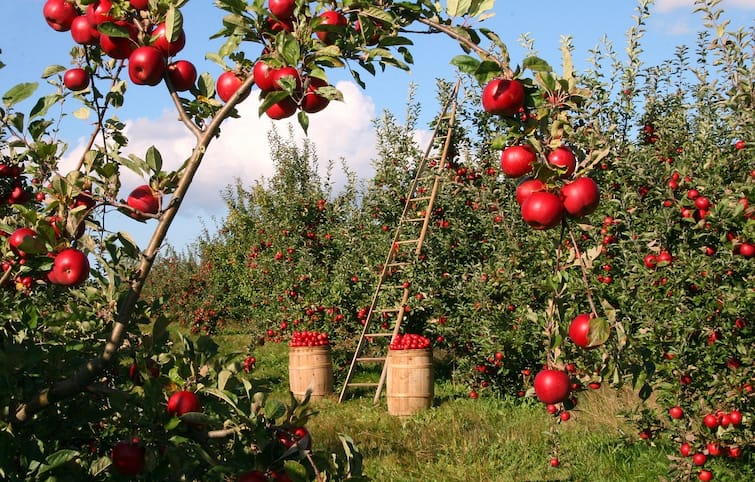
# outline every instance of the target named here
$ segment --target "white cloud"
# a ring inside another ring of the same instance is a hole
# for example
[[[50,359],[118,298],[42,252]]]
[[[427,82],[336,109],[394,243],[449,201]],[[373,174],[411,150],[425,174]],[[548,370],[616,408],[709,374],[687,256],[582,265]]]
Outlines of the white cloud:
[[[658,0],[656,3],[657,10],[664,13],[683,8],[691,9],[695,3],[694,0]],[[733,7],[747,9],[755,9],[755,0],[723,0],[721,6],[725,7]]]
[[[201,209],[212,213],[223,206],[219,193],[237,177],[249,185],[263,177],[268,178],[274,174],[274,167],[269,153],[268,134],[273,126],[273,121],[257,114],[259,103],[257,92],[253,91],[249,98],[238,107],[240,118],[228,118],[221,127],[221,133],[210,145],[189,191],[183,210]],[[337,86],[344,94],[344,102],[333,102],[322,112],[310,115],[309,138],[314,144],[323,174],[329,160],[336,161],[334,181],[338,187],[345,180],[340,168],[340,158],[344,159],[350,169],[363,176],[371,175],[371,160],[375,153],[375,135],[372,120],[375,116],[374,102],[354,83],[340,82]],[[195,144],[194,138],[171,111],[166,111],[159,119],[142,118],[125,121],[126,127],[124,133],[131,141],[123,154],[133,153],[143,159],[147,149],[154,144],[161,154],[165,170],[175,169],[190,155]],[[306,136],[294,117],[281,121],[275,121],[278,132],[285,138],[289,122],[294,124],[293,133],[299,143]],[[129,171],[123,174],[121,197],[125,197],[132,188],[145,181]],[[83,141],[65,157],[62,169],[71,169],[83,151]]]
[[[248,186],[263,177],[269,178],[275,173],[269,150],[268,135],[274,122],[265,116],[259,117],[257,113],[259,105],[258,92],[254,90],[249,98],[238,107],[240,117],[227,119],[221,127],[221,135],[212,141],[190,188],[169,240],[174,246],[182,246],[193,239],[201,228],[200,217],[204,220],[223,215],[224,205],[219,194],[238,177]],[[340,82],[336,85],[344,95],[344,102],[333,102],[323,111],[310,115],[309,139],[314,143],[322,175],[331,159],[335,162],[332,180],[337,190],[346,181],[340,165],[342,158],[351,171],[362,177],[369,177],[372,173],[371,161],[375,154],[376,138],[372,121],[375,117],[375,104],[354,82]],[[123,121],[127,126],[124,133],[130,142],[123,155],[133,153],[142,158],[149,147],[153,145],[161,152],[164,170],[176,169],[190,155],[195,144],[195,139],[171,111],[166,111],[158,119],[142,118]],[[127,219],[128,225],[123,228],[134,234],[140,244],[144,243],[154,226],[150,223],[146,226]],[[278,132],[286,139],[289,122],[293,124],[294,135],[299,144],[306,135],[293,117],[283,121],[275,121]],[[120,197],[125,198],[133,187],[147,181],[128,171],[123,173]],[[79,145],[70,151],[61,164],[61,171],[71,170],[84,149],[84,140],[80,140]]]

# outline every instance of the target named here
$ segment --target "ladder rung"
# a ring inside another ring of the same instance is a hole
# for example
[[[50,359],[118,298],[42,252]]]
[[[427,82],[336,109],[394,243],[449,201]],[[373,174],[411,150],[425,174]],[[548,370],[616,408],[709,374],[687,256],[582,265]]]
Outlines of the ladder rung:
[[[385,266],[388,267],[402,267],[406,266],[410,264],[409,262],[397,262],[393,263],[389,263]]]
[[[362,362],[382,362],[386,360],[386,358],[384,357],[361,357],[357,358],[357,361]]]
[[[420,217],[422,218],[406,218],[405,221],[408,222],[423,222],[425,221],[425,217]]]
[[[373,333],[369,334],[365,334],[365,337],[388,337],[392,336],[392,333]]]
[[[412,202],[428,200],[432,198],[432,196],[421,196],[419,197],[415,197],[410,199],[409,201]]]
[[[415,243],[419,242],[419,239],[411,239],[407,240],[400,240],[395,242],[395,244],[401,244],[399,245]]]
[[[407,286],[403,285],[405,284],[401,284],[391,285],[385,284],[381,286],[386,289],[407,289]]]
[[[400,311],[402,309],[398,307],[393,307],[395,308],[387,308],[379,310],[382,313],[395,313]]]
[[[370,383],[364,382],[360,382],[358,383],[348,383],[347,386],[352,387],[376,387],[380,384],[372,382]]]

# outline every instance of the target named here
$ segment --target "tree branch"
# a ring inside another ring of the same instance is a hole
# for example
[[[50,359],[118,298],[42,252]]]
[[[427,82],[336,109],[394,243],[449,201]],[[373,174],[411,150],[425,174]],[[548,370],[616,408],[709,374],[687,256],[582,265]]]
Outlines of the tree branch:
[[[121,345],[131,321],[133,310],[140,297],[143,287],[161,246],[202,161],[209,145],[218,132],[222,123],[240,101],[253,82],[253,76],[248,76],[242,86],[216,114],[198,139],[170,202],[162,216],[143,255],[135,276],[117,312],[116,320],[107,342],[100,357],[89,361],[80,367],[73,376],[41,391],[28,402],[19,406],[16,411],[13,422],[18,423],[27,422],[36,413],[49,406],[79,393],[86,389],[102,371],[104,367],[112,361]]]

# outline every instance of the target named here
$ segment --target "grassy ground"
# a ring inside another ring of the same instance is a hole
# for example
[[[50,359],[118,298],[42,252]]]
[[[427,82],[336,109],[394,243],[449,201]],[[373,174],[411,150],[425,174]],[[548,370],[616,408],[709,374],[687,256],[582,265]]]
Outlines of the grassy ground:
[[[353,397],[338,405],[336,397],[313,403],[319,412],[308,425],[317,451],[340,452],[337,433],[345,433],[352,437],[364,457],[366,474],[377,481],[404,482],[507,481],[656,481],[668,473],[667,449],[654,447],[637,438],[635,430],[627,426],[617,414],[620,408],[636,402],[630,394],[621,396],[608,388],[590,392],[581,397],[568,422],[557,424],[538,402],[523,404],[519,401],[483,397],[476,400],[466,398],[464,387],[453,387],[450,382],[437,381],[434,407],[403,420],[388,414],[384,397],[378,406],[373,405],[373,392]],[[254,348],[258,362],[255,373],[265,384],[273,397],[288,400],[287,347],[283,344],[269,344]],[[248,346],[248,338],[241,335],[228,335],[216,339],[224,347]],[[556,439],[561,467],[552,469],[549,464]]]

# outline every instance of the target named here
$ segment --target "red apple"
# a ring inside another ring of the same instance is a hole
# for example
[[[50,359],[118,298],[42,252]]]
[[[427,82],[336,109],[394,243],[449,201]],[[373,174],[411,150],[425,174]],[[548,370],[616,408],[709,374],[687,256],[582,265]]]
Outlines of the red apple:
[[[137,48],[129,55],[128,62],[128,69],[129,77],[134,84],[141,85],[148,85],[152,86],[156,85],[161,81],[166,70],[166,60],[161,50],[151,46],[143,46]]]
[[[253,470],[255,471],[250,471],[240,474],[238,478],[238,482],[267,482],[268,480],[266,475],[263,471]]]
[[[84,283],[89,277],[90,265],[88,258],[83,252],[75,248],[68,247],[64,249],[55,255],[52,269],[48,275],[49,281],[54,284],[64,286],[78,286]]]
[[[525,98],[525,92],[521,83],[517,80],[512,80],[500,78],[496,78],[487,83],[483,90],[482,97],[482,105],[485,111],[491,114],[502,116],[512,116],[518,113],[523,106]]]
[[[230,99],[242,85],[243,80],[239,75],[232,71],[226,71],[219,76],[216,82],[216,90],[219,96],[224,102],[228,102]],[[242,100],[246,98],[249,94],[249,90],[246,93],[242,95]]]
[[[145,467],[145,448],[131,441],[120,441],[112,449],[111,457],[114,468],[121,474],[129,476],[141,474]]]
[[[586,349],[595,348],[595,346],[591,346],[589,334],[591,315],[589,314],[580,314],[574,318],[570,324],[568,331],[568,336],[576,345]]]
[[[564,207],[558,195],[547,191],[539,191],[531,193],[521,204],[521,213],[525,222],[535,229],[540,230],[545,230],[554,227],[560,223],[564,214]]]
[[[273,15],[279,19],[283,20],[293,17],[296,4],[296,0],[268,0],[268,8]]]
[[[271,16],[266,19],[266,24],[268,28],[271,32],[275,33],[283,31],[289,32],[293,32],[294,27],[291,19],[285,19],[277,20]]]
[[[284,90],[280,80],[286,78],[291,78],[295,84],[295,90],[298,91],[302,89],[302,80],[298,71],[295,67],[285,66],[278,69],[276,69],[271,73],[272,81],[274,87],[273,90]]]
[[[165,57],[172,57],[182,50],[185,46],[186,38],[185,33],[182,29],[177,32],[173,32],[171,36],[171,41],[168,40],[168,34],[165,23],[160,23],[151,34],[151,45],[161,51]]]
[[[22,258],[43,253],[45,250],[44,242],[39,238],[37,232],[30,228],[23,227],[15,230],[8,238],[8,243],[11,250],[14,254]]]
[[[55,30],[61,32],[68,31],[71,27],[73,21],[78,15],[75,5],[73,3],[66,0],[47,0],[43,7],[43,15],[48,25]]]
[[[502,172],[507,176],[513,178],[518,178],[524,176],[532,171],[537,160],[537,154],[534,148],[527,144],[525,145],[518,145],[510,146],[503,150],[501,155],[500,162]]]
[[[568,214],[574,217],[582,217],[593,213],[596,209],[599,203],[600,197],[600,192],[598,186],[595,181],[588,177],[580,177],[571,182],[561,187],[560,193],[564,208]]]
[[[273,91],[275,87],[272,74],[275,70],[262,60],[258,60],[255,64],[253,69],[254,81],[257,86],[264,92]]]
[[[97,26],[104,23],[113,21],[114,19],[110,12],[112,8],[112,4],[111,0],[97,0],[93,3],[90,3],[86,10],[86,16],[92,26]]]
[[[149,0],[129,0],[131,7],[137,10],[147,10],[149,6]]]
[[[100,34],[99,39],[99,43],[102,50],[110,57],[116,59],[127,59],[137,46],[136,41],[138,35],[138,31],[132,23],[121,20],[116,20],[114,24],[128,31],[129,37],[117,37]]]
[[[739,254],[744,257],[746,258],[750,258],[754,256],[755,256],[755,244],[754,244],[746,242],[739,245]]]
[[[576,158],[572,151],[567,147],[561,146],[548,153],[547,160],[550,166],[558,169],[561,173],[559,177],[562,178],[566,178],[572,175],[576,168]]]
[[[133,209],[146,214],[156,214],[159,212],[161,201],[159,194],[153,191],[149,185],[141,185],[134,189],[129,195],[127,199],[127,205]],[[145,216],[140,216],[137,212],[130,215],[136,219],[143,220],[147,219]]]
[[[319,17],[319,22],[315,28],[316,36],[324,43],[329,45],[335,43],[335,42],[348,24],[348,21],[342,13],[334,10],[329,10],[322,13]]]
[[[199,412],[202,410],[201,403],[197,395],[193,392],[181,390],[173,393],[169,398],[167,405],[168,414],[172,416],[180,416],[186,413],[193,412]]]
[[[287,97],[269,107],[265,112],[268,117],[275,120],[283,119],[292,116],[296,112],[298,107],[295,101],[291,97]]]
[[[516,198],[519,205],[521,206],[524,201],[527,197],[534,192],[545,191],[547,188],[546,184],[542,181],[538,179],[534,178],[528,178],[519,183],[516,189]]]
[[[327,81],[319,78],[311,77],[309,80],[309,84],[301,101],[301,105],[300,106],[302,110],[308,113],[314,113],[322,111],[329,104],[330,100],[327,98],[317,93],[317,88],[329,86],[328,85]]]
[[[194,64],[186,60],[179,60],[168,65],[167,70],[170,81],[175,91],[180,92],[187,91],[194,87],[197,77],[197,72]]]
[[[543,369],[536,375],[533,383],[536,395],[541,402],[548,404],[555,404],[563,402],[568,398],[571,387],[569,377],[566,372],[554,369]]]
[[[83,45],[96,45],[99,40],[99,32],[96,27],[91,25],[91,24],[85,14],[75,17],[71,25],[70,32],[73,40],[77,43]]]
[[[73,91],[78,91],[86,89],[89,85],[90,79],[89,73],[85,70],[81,68],[73,68],[68,70],[64,73],[63,80],[64,85],[69,89]]]

